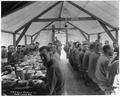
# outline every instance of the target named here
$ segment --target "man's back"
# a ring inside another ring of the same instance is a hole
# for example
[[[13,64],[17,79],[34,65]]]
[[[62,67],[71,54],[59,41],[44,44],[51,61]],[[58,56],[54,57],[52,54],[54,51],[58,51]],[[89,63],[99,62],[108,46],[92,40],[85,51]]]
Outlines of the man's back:
[[[98,60],[96,68],[96,74],[95,72],[96,77],[98,80],[99,81],[98,84],[105,84],[106,82],[106,74],[107,68],[109,61],[109,60],[105,55],[101,55]]]
[[[89,57],[91,53],[92,52],[88,50],[88,51],[85,52],[83,59],[83,64],[82,62],[83,69],[84,67],[87,71],[89,62]]]
[[[95,75],[96,67],[99,56],[99,54],[95,52],[92,52],[90,56],[89,57],[89,61],[88,70],[88,74],[90,78],[95,79],[96,79]]]

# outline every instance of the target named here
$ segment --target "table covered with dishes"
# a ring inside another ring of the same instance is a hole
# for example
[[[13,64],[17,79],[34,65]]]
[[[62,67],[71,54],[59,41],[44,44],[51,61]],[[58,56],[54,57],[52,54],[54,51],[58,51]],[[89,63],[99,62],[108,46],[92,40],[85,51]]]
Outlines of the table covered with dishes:
[[[44,95],[46,94],[44,86],[45,86],[46,78],[46,74],[47,70],[45,66],[43,64],[39,56],[35,55],[30,55],[28,59],[28,56],[25,56],[24,61],[19,64],[15,64],[15,65],[13,68],[11,65],[7,65],[5,68],[5,69],[2,73],[2,95]]]

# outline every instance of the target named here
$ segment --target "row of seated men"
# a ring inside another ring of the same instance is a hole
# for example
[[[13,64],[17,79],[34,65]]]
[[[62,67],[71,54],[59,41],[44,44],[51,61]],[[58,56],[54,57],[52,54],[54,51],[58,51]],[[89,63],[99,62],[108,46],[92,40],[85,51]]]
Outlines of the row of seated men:
[[[9,45],[8,48],[8,50],[6,46],[1,46],[1,63],[4,65],[8,65],[6,64],[13,66],[15,65],[13,64],[18,64],[24,61],[23,57],[24,59],[24,56],[34,53],[33,52],[38,50],[39,48],[39,44],[37,41],[36,43],[32,43],[27,45],[18,45],[16,51],[13,45]]]
[[[107,94],[113,94],[114,91],[115,93],[115,88],[114,84],[116,76],[119,74],[119,48],[117,42],[115,42],[113,43],[113,47],[108,43],[110,42],[106,40],[104,45],[101,43],[97,41],[91,43],[81,44],[78,42],[73,42],[75,43],[70,42],[66,45],[64,49],[65,49],[68,58],[70,63],[75,70],[80,71],[79,75],[81,76],[84,81],[85,85],[89,86],[91,83],[91,82],[98,86],[96,88],[98,91],[99,89],[102,90],[102,93]]]
[[[27,55],[31,54],[35,51],[38,51],[40,44],[39,42],[35,42],[37,43],[33,43],[26,45],[18,45],[16,51],[13,45],[9,45],[8,48],[8,50],[6,46],[1,46],[1,55],[2,63],[6,64],[6,63],[13,66],[14,64],[18,64],[22,62],[23,61],[25,61],[23,59],[25,55]],[[53,43],[48,43],[48,46],[56,49],[57,47],[57,51],[60,55],[61,53],[61,43],[59,41],[55,41],[54,45]]]

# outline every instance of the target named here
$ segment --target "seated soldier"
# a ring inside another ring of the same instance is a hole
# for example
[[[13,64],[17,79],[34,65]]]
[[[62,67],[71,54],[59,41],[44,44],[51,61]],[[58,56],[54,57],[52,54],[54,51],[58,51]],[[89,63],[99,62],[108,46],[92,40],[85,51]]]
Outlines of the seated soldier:
[[[13,45],[9,45],[8,48],[7,57],[8,55],[7,60],[8,58],[8,64],[14,66],[13,53],[14,55],[15,50]]]
[[[7,65],[7,51],[6,46],[1,46],[1,60],[2,66]]]
[[[23,54],[21,45],[18,45],[17,47],[17,51],[13,54],[13,58],[14,62],[19,64],[20,63],[22,62],[24,57],[24,52]]]

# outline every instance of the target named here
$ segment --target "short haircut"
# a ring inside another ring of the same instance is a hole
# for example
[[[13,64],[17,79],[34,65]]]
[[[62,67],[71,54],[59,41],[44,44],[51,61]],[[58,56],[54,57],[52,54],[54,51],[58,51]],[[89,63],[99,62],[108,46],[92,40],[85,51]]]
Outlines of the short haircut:
[[[9,45],[8,48],[9,50],[11,46],[12,46],[14,45]]]
[[[20,45],[18,45],[17,48],[22,46]]]
[[[6,48],[6,46],[1,46],[1,48]]]
[[[91,43],[90,42],[89,48],[91,49],[95,48],[96,44],[95,42]]]
[[[98,47],[102,46],[100,42],[95,42],[95,48],[100,48]]]
[[[43,51],[45,48],[49,53],[51,50],[51,48],[47,46],[41,46],[43,47],[39,48],[39,52]]]
[[[38,42],[36,42],[36,44],[41,44]]]
[[[24,45],[22,45],[22,47],[27,47]]]
[[[50,44],[52,45],[52,43],[47,43]]]
[[[110,45],[104,45],[103,48],[103,52],[106,53],[108,49],[109,50],[111,48]]]

